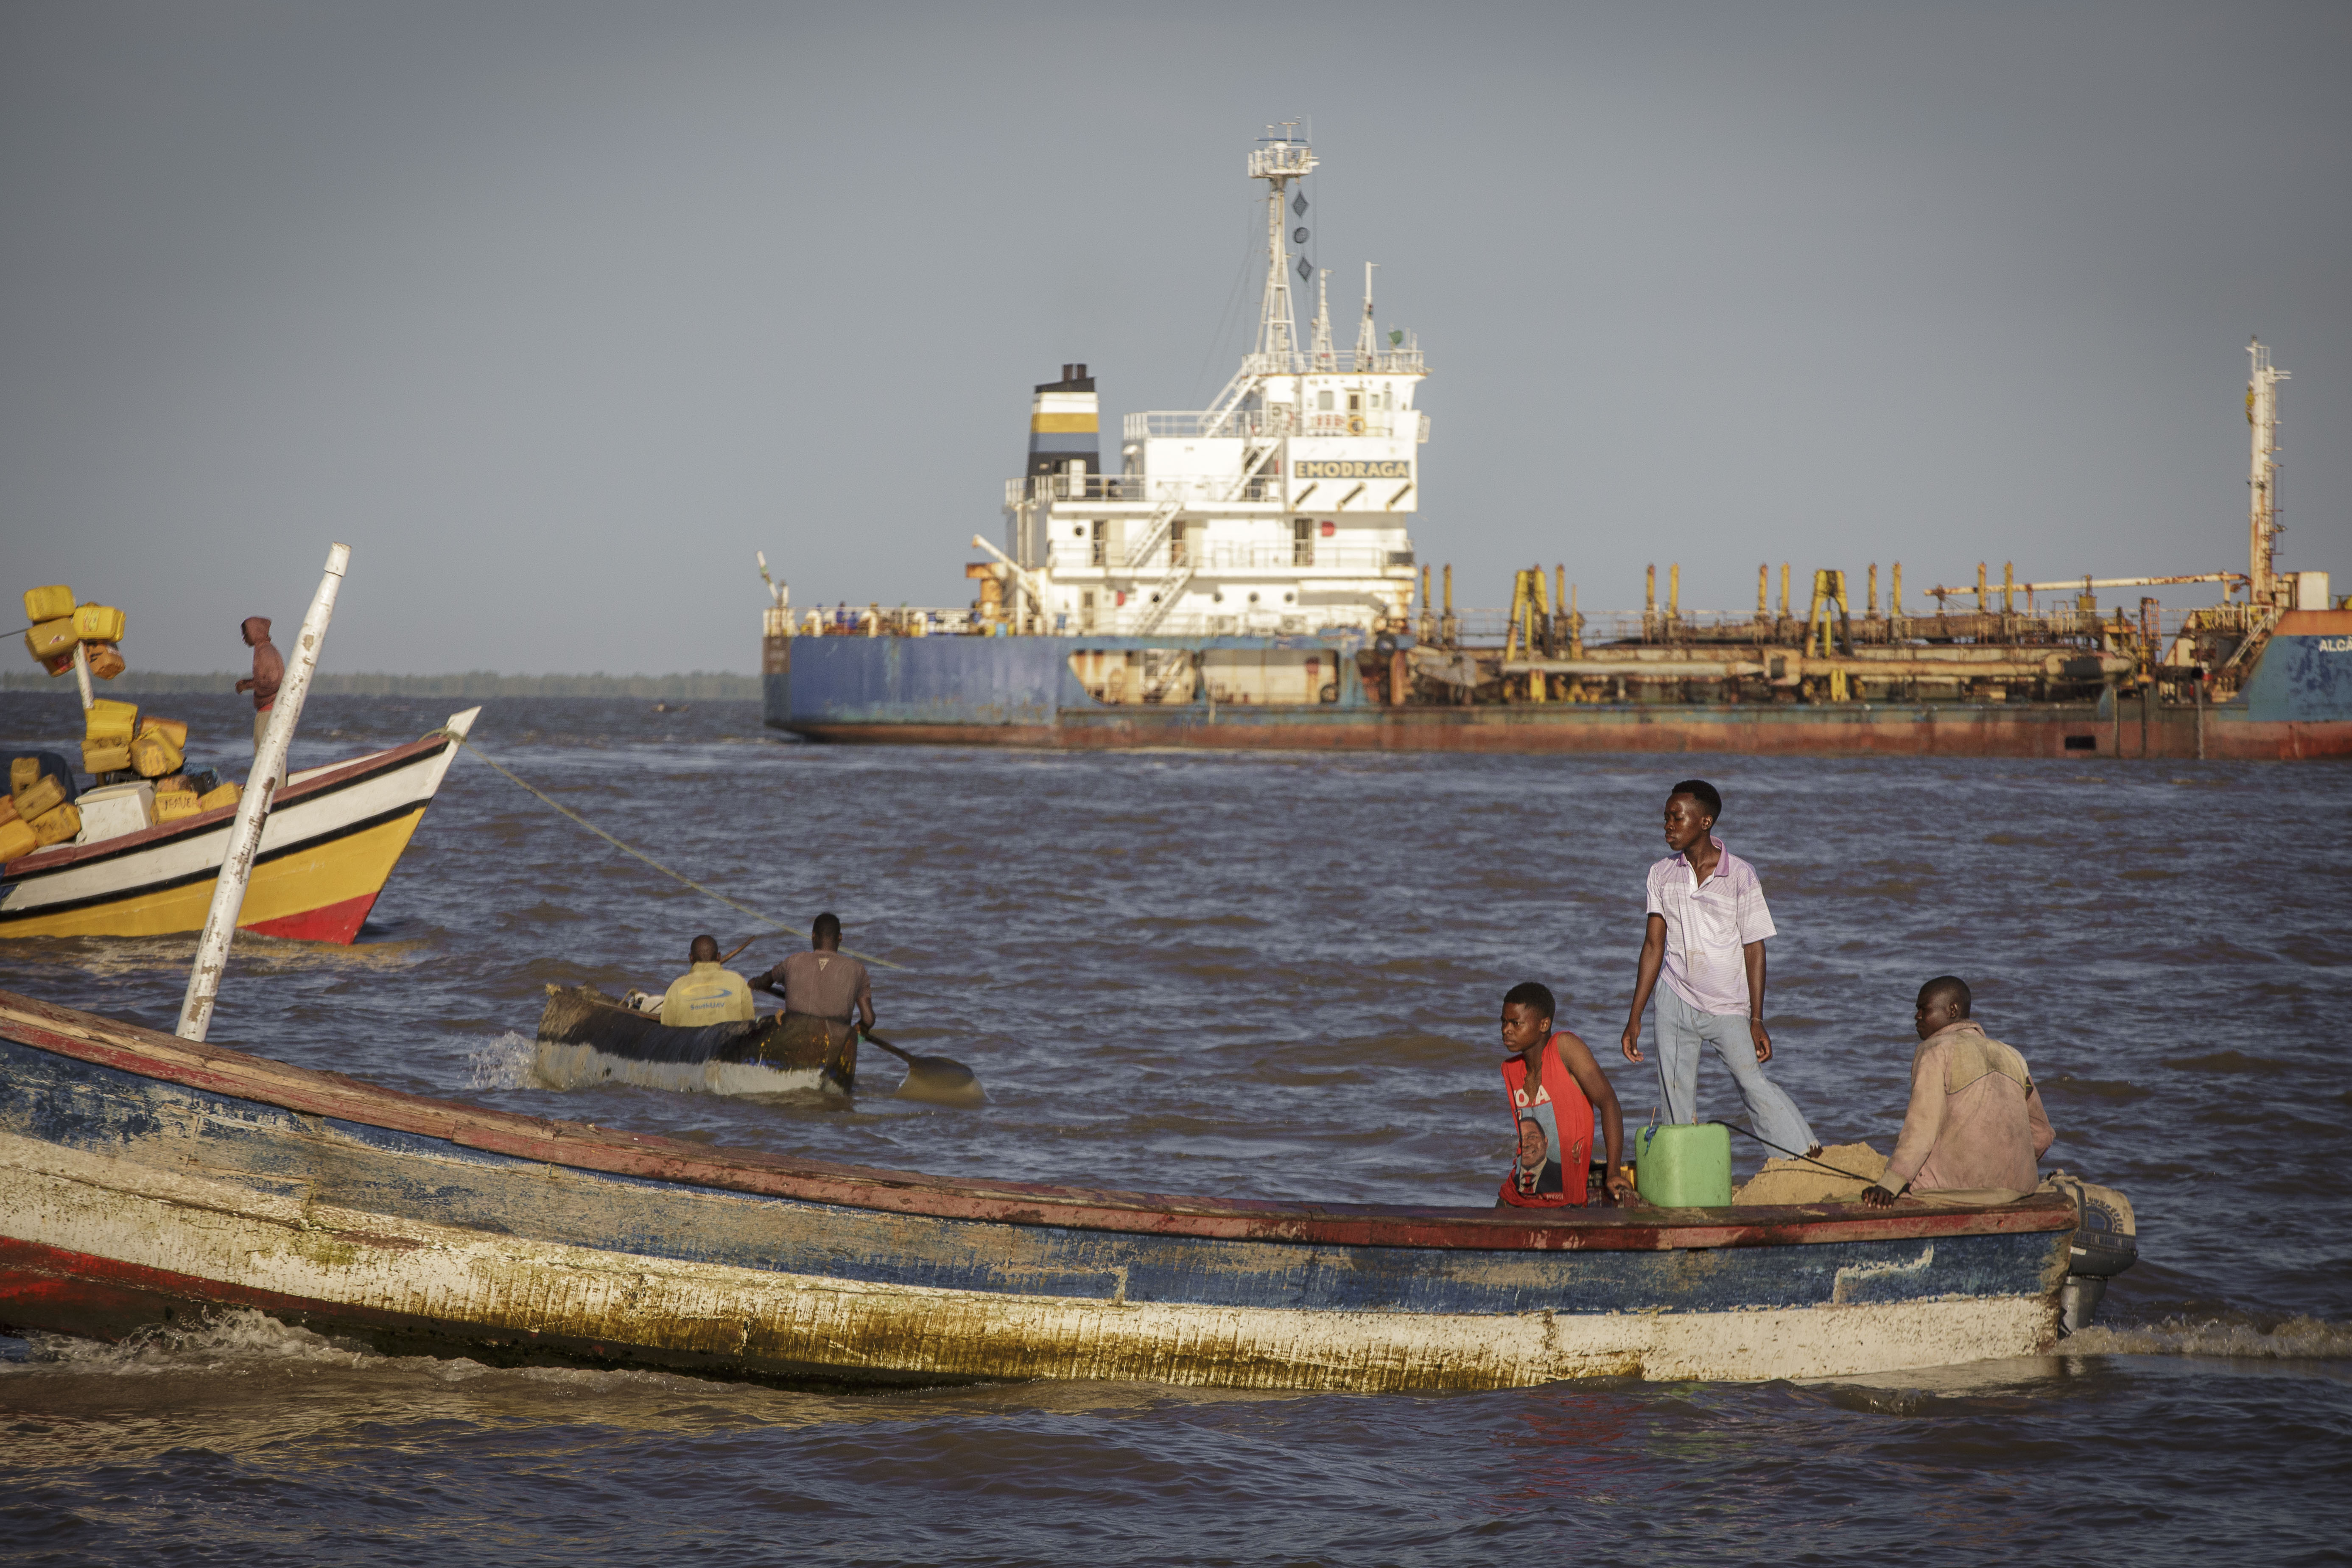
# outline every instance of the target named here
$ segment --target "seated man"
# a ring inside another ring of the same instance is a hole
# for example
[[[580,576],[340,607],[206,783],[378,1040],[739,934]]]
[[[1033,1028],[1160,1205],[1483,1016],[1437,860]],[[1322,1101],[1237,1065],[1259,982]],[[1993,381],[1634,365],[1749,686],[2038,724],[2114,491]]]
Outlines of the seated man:
[[[660,1020],[665,1026],[698,1027],[717,1023],[752,1020],[755,1011],[751,989],[740,976],[719,966],[720,952],[715,938],[708,934],[696,937],[689,947],[690,970],[670,984],[661,1003]]]
[[[1915,1195],[1947,1202],[2000,1203],[2027,1195],[2039,1186],[2038,1160],[2055,1140],[2025,1060],[2013,1047],[1990,1038],[1971,1017],[1972,997],[1964,981],[1947,975],[1929,980],[1917,994],[1914,1024],[1922,1043],[1915,1052],[1909,1104],[1895,1151],[1878,1184],[1865,1189],[1861,1200],[1869,1206],[1888,1206],[1908,1186]]]
[[[1612,1202],[1631,1197],[1633,1188],[1622,1171],[1622,1117],[1612,1087],[1584,1043],[1572,1033],[1553,1030],[1555,998],[1544,985],[1528,981],[1507,993],[1501,1016],[1501,1039],[1507,1054],[1501,1065],[1519,1144],[1513,1169],[1502,1184],[1496,1207],[1580,1206],[1587,1201],[1589,1163],[1596,1105],[1600,1109],[1606,1154],[1606,1190]]]

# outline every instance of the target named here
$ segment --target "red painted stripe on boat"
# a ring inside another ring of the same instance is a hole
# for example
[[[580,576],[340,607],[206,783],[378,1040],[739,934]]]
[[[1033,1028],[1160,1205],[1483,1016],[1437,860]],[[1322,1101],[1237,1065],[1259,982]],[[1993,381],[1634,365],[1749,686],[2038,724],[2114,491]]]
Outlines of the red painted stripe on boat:
[[[299,1111],[448,1141],[463,1146],[569,1168],[852,1207],[971,1221],[1294,1243],[1494,1250],[1669,1250],[2065,1230],[2076,1223],[2069,1199],[2039,1196],[2000,1208],[1864,1210],[1859,1205],[1758,1207],[1737,1210],[1511,1210],[1286,1203],[1184,1197],[1030,1184],[962,1180],[783,1158],[755,1150],[716,1150],[678,1141],[422,1097],[172,1036],[0,991],[0,1034],[37,1048],[146,1077]]]
[[[273,937],[350,945],[353,942],[379,893],[370,893],[291,916],[255,922],[241,928]]]

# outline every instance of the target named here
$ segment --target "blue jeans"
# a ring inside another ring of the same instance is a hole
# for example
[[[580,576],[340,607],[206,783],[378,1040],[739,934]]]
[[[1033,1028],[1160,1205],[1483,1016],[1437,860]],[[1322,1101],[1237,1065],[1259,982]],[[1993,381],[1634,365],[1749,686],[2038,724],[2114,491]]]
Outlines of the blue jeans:
[[[1734,1077],[1756,1135],[1771,1146],[1767,1154],[1802,1154],[1817,1142],[1806,1120],[1787,1093],[1770,1081],[1758,1061],[1745,1015],[1700,1013],[1667,985],[1662,984],[1656,990],[1657,1073],[1667,1122],[1696,1122],[1696,1080],[1700,1043],[1709,1044]]]

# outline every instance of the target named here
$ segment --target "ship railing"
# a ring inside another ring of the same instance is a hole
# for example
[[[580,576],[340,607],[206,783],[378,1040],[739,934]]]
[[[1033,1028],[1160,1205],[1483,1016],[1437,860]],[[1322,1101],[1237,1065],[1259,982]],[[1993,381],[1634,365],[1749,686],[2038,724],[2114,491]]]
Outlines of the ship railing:
[[[1943,613],[1855,613],[1849,619],[1856,647],[1962,642],[2004,643],[2095,642],[2118,634],[2114,609],[2085,611],[2068,605],[2002,613],[1993,595],[1985,612],[1954,606]],[[1786,647],[1802,643],[1811,627],[1805,613],[1794,609],[1786,616],[1771,613],[1697,609],[1671,612],[1661,609],[1579,610],[1580,639],[1590,645],[1738,640]],[[1507,608],[1470,608],[1454,611],[1461,643],[1501,645],[1508,636],[1512,614]],[[2191,608],[2165,608],[2156,617],[2158,640],[2168,642],[2180,636],[2195,617],[2210,612]],[[2137,637],[2144,631],[2136,609],[2126,606],[2123,635]],[[1832,616],[1832,638],[1843,630]]]
[[[1230,476],[1162,476],[1087,474],[1083,475],[1050,474],[1006,480],[1004,508],[1010,511],[1026,504],[1042,501],[1101,501],[1161,504],[1174,500],[1186,508],[1226,504],[1238,500],[1261,501],[1283,499],[1278,475],[1262,475],[1244,480]]]
[[[1194,571],[1354,574],[1367,576],[1410,575],[1414,568],[1413,552],[1370,546],[1336,546],[1318,540],[1255,544],[1217,542],[1183,538],[1130,553],[1111,541],[1076,540],[1053,542],[1048,554],[1053,569],[1092,568],[1118,571],[1144,568]]]
[[[1199,439],[1212,437],[1250,438],[1288,436],[1390,436],[1402,432],[1420,436],[1421,419],[1412,409],[1323,410],[1318,407],[1302,410],[1286,404],[1237,411],[1220,419],[1214,411],[1146,411],[1125,416],[1124,438],[1130,442],[1152,438]]]
[[[790,635],[802,637],[963,635],[985,629],[983,620],[971,606],[940,607],[858,605],[842,605],[807,609],[791,616]]]

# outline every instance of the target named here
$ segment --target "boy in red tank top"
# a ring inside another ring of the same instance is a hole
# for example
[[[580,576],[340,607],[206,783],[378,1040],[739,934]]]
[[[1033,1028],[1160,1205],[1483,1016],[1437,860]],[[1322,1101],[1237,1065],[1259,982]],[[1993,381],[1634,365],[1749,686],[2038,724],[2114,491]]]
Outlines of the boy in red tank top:
[[[1502,1071],[1519,1142],[1511,1172],[1503,1182],[1496,1206],[1535,1207],[1580,1206],[1587,1201],[1587,1175],[1595,1110],[1600,1113],[1606,1156],[1606,1191],[1612,1203],[1630,1199],[1633,1188],[1622,1169],[1622,1133],[1620,1106],[1611,1083],[1585,1044],[1572,1033],[1554,1030],[1555,1000],[1546,986],[1528,981],[1507,992],[1501,1013]]]

